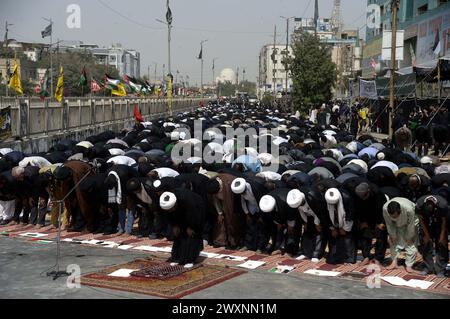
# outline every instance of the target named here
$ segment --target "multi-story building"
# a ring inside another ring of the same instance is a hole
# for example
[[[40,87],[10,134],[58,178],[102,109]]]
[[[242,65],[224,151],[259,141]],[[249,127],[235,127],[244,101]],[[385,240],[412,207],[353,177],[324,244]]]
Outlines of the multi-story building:
[[[128,75],[136,78],[140,78],[140,53],[135,50],[125,49],[119,44],[106,48],[89,48],[95,58],[96,58],[98,63],[104,65],[108,65],[116,67],[119,72],[120,76]]]
[[[140,53],[135,50],[123,48],[119,43],[108,48],[101,48],[95,44],[85,44],[81,41],[58,41],[57,48],[60,52],[73,51],[91,53],[96,59],[98,64],[114,66],[118,71],[120,76],[128,75],[136,78],[140,78]],[[42,43],[25,43],[12,40],[8,40],[8,47],[22,52],[27,56],[28,60],[36,62],[38,60],[40,52],[45,48],[48,48],[48,44]],[[30,79],[34,79],[31,73]]]
[[[337,97],[342,97],[346,95],[347,89],[348,79],[355,77],[361,72],[361,61],[362,57],[358,30],[345,30],[338,33],[332,23],[332,19],[319,19],[317,22],[317,32],[314,19],[304,18],[295,18],[295,29],[294,33],[305,32],[317,35],[321,43],[325,44],[329,48],[332,60],[336,65],[338,76],[334,94]]]
[[[401,0],[398,14],[398,30],[404,30],[404,47],[402,61],[399,61],[398,67],[401,73],[412,73],[412,66],[428,68],[435,67],[439,58],[450,54],[450,0]],[[380,5],[381,19],[381,24],[375,28],[367,28],[366,35],[366,45],[363,52],[362,71],[363,77],[375,77],[377,71],[389,68],[389,61],[382,61],[382,42],[383,30],[391,30],[391,1],[383,0],[368,0],[367,5]],[[436,49],[436,43],[440,43],[440,51]],[[374,67],[375,63],[379,66],[375,69]]]
[[[263,46],[260,52],[259,59],[259,78],[258,94],[261,96],[267,93],[283,92],[290,91],[292,87],[292,80],[289,72],[286,71],[284,61],[286,57],[286,45],[276,44],[278,45],[268,44]],[[291,47],[288,47],[288,56],[291,57],[294,55]],[[286,88],[286,73],[288,77],[288,82]]]

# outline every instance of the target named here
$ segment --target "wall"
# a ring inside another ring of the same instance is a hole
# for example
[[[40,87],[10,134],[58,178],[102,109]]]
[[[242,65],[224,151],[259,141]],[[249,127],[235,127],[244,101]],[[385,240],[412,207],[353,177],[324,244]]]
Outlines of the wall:
[[[63,106],[57,102],[43,101],[38,98],[10,98],[0,97],[0,108],[11,106],[11,117],[12,137],[1,143],[0,147],[8,147],[28,153],[44,152],[61,139],[70,139],[81,140],[90,135],[99,133],[106,130],[120,131],[125,128],[131,128],[134,124],[134,108],[137,104],[146,121],[168,115],[168,99],[142,99],[120,98],[69,98],[64,100]],[[201,99],[173,99],[172,106],[173,114],[186,111],[191,111],[197,107]]]

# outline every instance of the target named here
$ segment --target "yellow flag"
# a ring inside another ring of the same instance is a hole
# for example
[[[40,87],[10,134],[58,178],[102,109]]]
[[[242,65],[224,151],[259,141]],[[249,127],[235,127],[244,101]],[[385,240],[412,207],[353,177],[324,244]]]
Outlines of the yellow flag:
[[[127,93],[123,84],[121,82],[117,85],[117,89],[115,89],[111,90],[112,95],[119,96],[127,96]]]
[[[13,74],[9,82],[9,87],[19,94],[19,95],[23,95],[23,91],[21,81],[20,73],[20,69],[15,60],[15,62],[13,70]]]
[[[61,102],[63,98],[64,86],[64,79],[63,68],[61,64],[60,69],[60,73],[55,93],[55,99],[59,102]]]
[[[168,98],[172,98],[172,90],[173,92],[172,84],[172,80],[173,79],[169,78],[168,85]]]

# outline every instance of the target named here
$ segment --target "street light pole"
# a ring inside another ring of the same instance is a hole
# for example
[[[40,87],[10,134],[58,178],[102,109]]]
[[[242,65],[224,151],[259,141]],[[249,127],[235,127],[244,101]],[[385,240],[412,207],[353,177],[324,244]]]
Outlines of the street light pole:
[[[168,70],[170,77],[172,73],[171,72],[171,34],[172,22],[171,20],[168,24],[167,22],[168,30]],[[167,0],[167,10],[169,10],[169,0]]]
[[[395,67],[396,61],[396,45],[397,39],[396,41],[397,25],[397,15],[399,3],[399,0],[392,0],[391,4],[392,6],[392,28],[391,43],[391,64],[390,87],[390,101],[389,124],[389,137],[392,141],[393,135],[393,130],[392,126],[393,118],[393,114],[395,106],[395,75],[396,65]]]
[[[289,17],[279,16],[282,18],[286,20],[286,40],[285,59],[285,80],[286,84],[285,84],[286,91],[286,95],[287,97],[288,89],[288,74],[289,72],[288,67],[289,49],[289,20],[295,17]]]
[[[52,39],[53,31],[53,23],[52,19],[50,19],[42,18],[45,20],[49,22],[50,22],[51,27],[50,38],[50,44],[49,48],[50,58],[50,85],[51,83],[50,92],[50,99],[53,99],[53,64],[52,49],[53,43]]]
[[[204,94],[203,89],[203,71],[204,67],[203,50],[203,44],[207,42],[209,40],[202,40],[200,44],[201,46],[201,57],[200,55],[201,61],[201,89],[200,87],[201,93],[201,99],[203,103]]]

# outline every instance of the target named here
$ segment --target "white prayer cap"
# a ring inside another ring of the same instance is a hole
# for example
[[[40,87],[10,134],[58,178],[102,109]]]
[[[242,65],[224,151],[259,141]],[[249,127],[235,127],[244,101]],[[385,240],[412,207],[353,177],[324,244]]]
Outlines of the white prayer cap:
[[[233,161],[233,153],[229,153],[225,154],[222,158],[222,162],[225,163],[232,163]]]
[[[85,148],[89,148],[88,149],[93,147],[94,145],[88,141],[83,141],[77,144],[76,145],[76,146],[80,146]]]
[[[124,155],[125,153],[122,149],[112,148],[114,149],[110,149],[108,150],[111,155],[113,156]]]
[[[385,158],[385,154],[382,152],[378,152],[376,156],[378,160],[384,160]]]
[[[168,210],[172,209],[175,205],[177,201],[176,195],[170,192],[166,192],[162,194],[160,198],[160,207],[164,210]]]
[[[346,147],[348,149],[353,153],[356,153],[358,149],[357,146],[357,142],[355,141],[351,141],[353,142],[348,143]]]
[[[186,160],[186,161],[192,164],[195,164],[202,163],[202,158],[198,157],[191,157]]]
[[[156,189],[160,187],[162,183],[161,180],[155,180],[153,183],[153,187]]]
[[[276,203],[276,201],[274,197],[270,195],[266,195],[262,197],[259,204],[261,211],[263,211],[265,213],[269,213],[273,211],[275,207]]]
[[[302,205],[304,203],[305,199],[305,195],[301,191],[297,189],[294,189],[290,191],[287,196],[287,204],[292,208],[296,209]]]
[[[254,157],[258,157],[258,153],[254,148],[250,147],[246,147],[245,150],[246,150],[246,154]]]
[[[358,159],[353,159],[355,160],[351,160],[348,164],[355,164],[359,166],[363,169],[364,173],[367,173],[368,171],[368,167],[367,163],[362,160]]]
[[[274,158],[273,155],[272,155],[268,153],[262,153],[258,155],[257,158],[261,161],[262,165],[270,165],[272,162]]]
[[[241,178],[236,178],[232,183],[231,188],[234,194],[241,194],[245,192],[246,188],[246,183],[245,179]]]
[[[170,133],[170,137],[172,141],[178,141],[180,138],[180,132],[174,131]]]
[[[329,188],[331,189],[328,189],[325,195],[325,198],[328,204],[330,204],[334,205],[338,203],[341,197],[340,193],[339,193],[338,189],[334,188]]]
[[[163,125],[164,128],[170,126],[175,126],[175,124],[171,122],[165,122]]]
[[[14,151],[10,148],[2,148],[1,150],[0,148],[0,153],[1,155],[5,155],[10,153]]]
[[[322,132],[325,136],[326,135],[332,136],[337,134],[335,131],[331,130],[326,130]]]
[[[433,160],[432,158],[428,156],[423,156],[425,157],[422,157],[420,161],[422,165],[423,164],[433,164]]]

